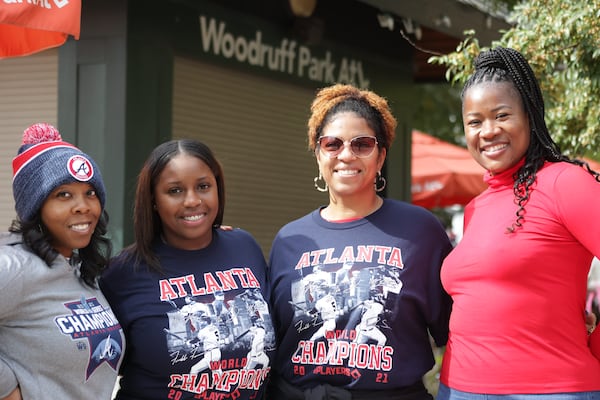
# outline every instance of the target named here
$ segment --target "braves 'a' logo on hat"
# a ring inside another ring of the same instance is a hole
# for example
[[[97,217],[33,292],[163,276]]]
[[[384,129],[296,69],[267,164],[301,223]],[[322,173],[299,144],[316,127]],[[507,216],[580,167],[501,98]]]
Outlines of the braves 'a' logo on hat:
[[[94,172],[93,167],[90,161],[86,158],[80,155],[74,155],[69,159],[67,164],[67,168],[70,174],[76,179],[80,181],[89,181],[93,176]]]

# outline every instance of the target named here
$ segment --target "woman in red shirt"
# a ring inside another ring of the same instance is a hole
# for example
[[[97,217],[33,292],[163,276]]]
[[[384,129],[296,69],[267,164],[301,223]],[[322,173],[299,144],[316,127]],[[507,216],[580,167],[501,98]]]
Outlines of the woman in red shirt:
[[[475,71],[463,89],[463,121],[468,149],[475,160],[487,170],[485,178],[490,187],[465,207],[464,234],[462,240],[445,260],[441,272],[443,286],[453,299],[449,338],[443,362],[438,400],[511,399],[561,400],[600,399],[600,359],[591,351],[598,348],[600,332],[593,333],[591,339],[586,328],[585,306],[587,277],[593,255],[600,256],[600,208],[596,206],[600,193],[599,174],[584,166],[582,162],[564,156],[550,136],[544,120],[544,103],[539,85],[528,63],[520,53],[512,49],[498,47],[480,54],[475,62]]]

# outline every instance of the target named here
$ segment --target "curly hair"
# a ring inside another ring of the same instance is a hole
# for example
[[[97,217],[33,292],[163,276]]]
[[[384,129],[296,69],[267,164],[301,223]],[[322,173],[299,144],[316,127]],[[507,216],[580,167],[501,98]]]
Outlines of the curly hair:
[[[585,166],[587,171],[600,181],[598,172],[592,170],[586,162],[576,159],[571,159],[562,153],[558,145],[553,141],[545,122],[544,101],[540,87],[534,73],[529,64],[522,54],[511,48],[497,47],[490,50],[481,52],[474,61],[475,71],[469,78],[462,89],[461,98],[464,102],[465,93],[472,87],[483,82],[507,82],[512,84],[517,90],[520,95],[524,109],[529,118],[530,130],[530,144],[526,152],[524,165],[515,173],[513,190],[515,195],[515,202],[518,206],[515,222],[507,228],[509,232],[514,232],[517,228],[522,226],[525,212],[525,206],[531,196],[531,187],[535,183],[537,174],[546,161],[551,162],[566,162],[581,166]]]
[[[98,288],[97,279],[107,267],[110,258],[112,253],[112,241],[107,237],[109,216],[107,212],[103,210],[88,245],[74,253],[70,261],[71,265],[75,265],[80,261],[79,276],[82,281],[90,287],[94,288]],[[22,235],[23,244],[46,263],[49,267],[60,253],[51,246],[51,237],[43,225],[40,211],[38,211],[31,221],[21,221],[18,219],[13,220],[9,229],[10,232]]]
[[[315,151],[317,144],[317,140],[322,134],[323,129],[336,114],[344,112],[352,112],[365,119],[370,128],[375,132],[379,148],[389,149],[395,137],[396,120],[392,113],[386,100],[372,91],[362,90],[347,84],[336,84],[319,90],[311,105],[311,115],[308,121],[308,145],[310,150]]]

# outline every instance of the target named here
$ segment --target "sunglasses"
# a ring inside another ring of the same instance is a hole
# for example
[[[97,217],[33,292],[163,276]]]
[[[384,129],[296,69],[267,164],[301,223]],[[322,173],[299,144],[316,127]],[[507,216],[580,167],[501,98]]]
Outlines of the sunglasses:
[[[318,143],[321,153],[329,158],[333,158],[338,156],[346,145],[349,143],[352,154],[357,157],[362,158],[370,156],[373,152],[378,143],[376,137],[372,136],[359,136],[355,137],[349,141],[344,141],[336,136],[322,136],[318,138]]]

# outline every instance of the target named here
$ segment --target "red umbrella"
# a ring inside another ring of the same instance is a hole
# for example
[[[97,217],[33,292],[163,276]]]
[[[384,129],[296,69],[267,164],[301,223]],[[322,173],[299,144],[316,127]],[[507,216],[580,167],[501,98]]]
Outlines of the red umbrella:
[[[444,141],[419,131],[412,130],[412,183],[411,187],[412,197],[412,203],[428,208],[443,207],[459,204],[464,205],[488,187],[483,180],[484,169],[473,159],[467,149]]]
[[[37,1],[5,0],[0,6],[0,58],[12,57],[29,55],[43,50],[62,45],[70,35],[79,40],[81,12],[81,0],[41,0]]]

